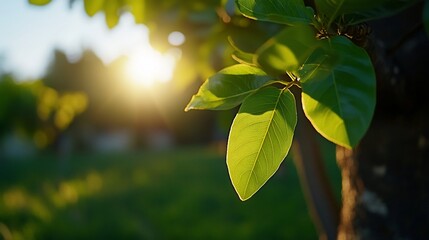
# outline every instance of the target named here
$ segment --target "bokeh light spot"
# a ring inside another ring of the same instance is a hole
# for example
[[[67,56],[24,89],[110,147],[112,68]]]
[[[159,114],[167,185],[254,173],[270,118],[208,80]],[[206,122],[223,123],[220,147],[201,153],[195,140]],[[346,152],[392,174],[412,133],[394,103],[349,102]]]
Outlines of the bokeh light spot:
[[[184,34],[180,32],[176,31],[174,31],[170,33],[168,37],[168,41],[171,45],[175,46],[179,46],[183,44],[186,40],[186,38]]]

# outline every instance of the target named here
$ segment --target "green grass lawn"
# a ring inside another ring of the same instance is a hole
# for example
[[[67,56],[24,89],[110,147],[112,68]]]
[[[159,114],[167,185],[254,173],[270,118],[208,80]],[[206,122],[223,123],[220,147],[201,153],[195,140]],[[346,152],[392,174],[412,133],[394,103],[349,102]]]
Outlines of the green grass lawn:
[[[280,170],[256,195],[246,202],[241,202],[235,193],[229,179],[224,157],[213,150],[195,147],[172,150],[162,152],[146,151],[122,154],[73,155],[66,160],[60,161],[54,156],[45,156],[30,160],[0,161],[0,239],[10,233],[16,239],[260,239],[317,239],[316,232],[309,216],[292,161],[287,158]],[[328,168],[336,175],[335,162],[331,161]]]

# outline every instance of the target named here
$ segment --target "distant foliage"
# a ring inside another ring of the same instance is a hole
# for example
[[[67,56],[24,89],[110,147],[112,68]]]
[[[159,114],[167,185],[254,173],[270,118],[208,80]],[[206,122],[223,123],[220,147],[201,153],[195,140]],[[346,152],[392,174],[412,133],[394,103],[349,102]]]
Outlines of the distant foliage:
[[[86,94],[82,92],[70,92],[59,93],[54,89],[46,86],[40,81],[29,81],[19,82],[10,75],[5,75],[0,77],[0,139],[9,134],[16,134],[28,137],[33,141],[37,147],[44,148],[51,144],[62,131],[66,130],[75,119],[86,110],[88,102]]]

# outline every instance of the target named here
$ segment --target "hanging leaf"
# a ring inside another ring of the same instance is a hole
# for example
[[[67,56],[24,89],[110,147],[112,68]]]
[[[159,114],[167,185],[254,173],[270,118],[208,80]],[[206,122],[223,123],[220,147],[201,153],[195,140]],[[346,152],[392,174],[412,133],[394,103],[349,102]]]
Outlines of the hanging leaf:
[[[255,67],[243,64],[237,64],[222,70],[217,73],[204,82],[197,94],[193,96],[191,100],[185,109],[187,111],[194,109],[224,110],[233,108],[239,105],[248,96],[263,86],[273,83],[272,78],[260,69]]]
[[[302,84],[302,101],[304,112],[315,128],[319,133],[329,140],[339,145],[351,148],[355,146],[364,135],[368,128],[372,118],[376,100],[375,96],[376,84],[374,70],[370,59],[365,50],[353,44],[349,39],[339,36],[326,41],[325,49],[317,49],[307,61],[299,72],[300,80]]]
[[[51,2],[51,0],[28,0],[30,4],[39,5],[45,5]]]
[[[104,0],[84,0],[84,7],[86,12],[88,16],[93,16],[99,11],[103,9]]]
[[[104,2],[105,20],[108,27],[111,28],[115,27],[118,24],[120,15],[120,6],[117,0],[109,0]]]
[[[242,201],[247,200],[259,190],[277,170],[290,149],[297,120],[297,116],[294,96],[289,90],[285,89],[281,90],[273,87],[267,87],[246,98],[233,122],[228,140],[227,153],[227,163],[230,176],[235,189]]]
[[[314,13],[312,9],[305,6],[303,0],[287,0],[289,1],[279,0],[262,1],[254,0],[238,0],[237,5],[242,14],[250,18],[262,21],[266,21],[278,23],[283,24],[292,25],[296,23],[309,23],[312,21]]]
[[[253,62],[253,60],[255,56],[254,54],[249,53],[241,51],[234,51],[232,54],[232,58],[239,63],[250,65],[254,65],[256,66]]]
[[[238,47],[237,47],[235,43],[230,36],[229,38],[228,36],[228,41],[233,49],[234,49],[234,51],[231,57],[239,63],[241,63],[249,65],[254,65],[253,60],[255,56],[255,54],[249,53],[242,50]]]
[[[130,11],[133,15],[136,23],[144,23],[145,21],[145,13],[144,15],[145,9],[145,0],[128,0],[128,4],[130,8]]]
[[[299,24],[294,26],[288,27],[269,40],[257,50],[255,63],[256,62],[267,72],[276,76],[287,73],[285,71],[293,72],[299,68],[318,45],[320,41],[317,40],[313,28],[305,24]]]

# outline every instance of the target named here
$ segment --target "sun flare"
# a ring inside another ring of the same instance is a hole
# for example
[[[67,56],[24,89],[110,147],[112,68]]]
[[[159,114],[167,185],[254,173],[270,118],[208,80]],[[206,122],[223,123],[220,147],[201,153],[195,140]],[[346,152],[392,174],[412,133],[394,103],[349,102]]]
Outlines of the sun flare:
[[[158,83],[164,83],[168,82],[172,79],[176,61],[178,57],[168,52],[163,54],[150,47],[145,48],[139,48],[134,51],[128,55],[128,61],[126,66],[125,71],[130,81],[134,87],[150,87]]]

